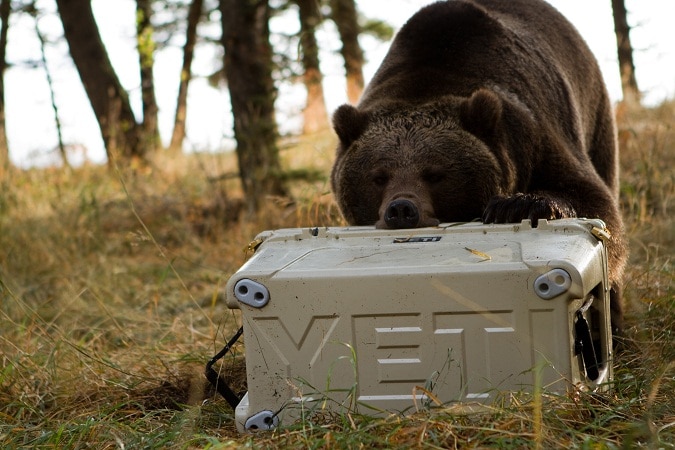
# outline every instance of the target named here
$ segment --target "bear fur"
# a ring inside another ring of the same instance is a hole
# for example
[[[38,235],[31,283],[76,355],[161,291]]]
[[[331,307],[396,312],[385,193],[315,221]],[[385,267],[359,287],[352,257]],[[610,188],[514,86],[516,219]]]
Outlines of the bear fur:
[[[535,227],[538,219],[581,217],[603,219],[612,235],[608,243],[613,331],[618,332],[622,325],[620,286],[627,253],[618,202],[618,153],[611,104],[595,58],[577,31],[558,11],[542,0],[447,0],[424,7],[404,24],[357,106],[343,105],[334,112],[333,122],[339,141],[331,177],[332,188],[344,218],[351,224],[393,228],[436,226],[440,223],[481,219],[486,223],[518,222],[530,218]]]

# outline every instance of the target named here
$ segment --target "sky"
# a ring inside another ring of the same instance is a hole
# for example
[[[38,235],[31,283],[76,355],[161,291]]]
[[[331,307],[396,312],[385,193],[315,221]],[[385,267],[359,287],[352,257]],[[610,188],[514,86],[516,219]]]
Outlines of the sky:
[[[56,125],[44,69],[26,67],[21,61],[40,59],[40,48],[35,31],[35,22],[24,15],[11,18],[7,58],[13,66],[5,72],[6,122],[11,159],[15,164],[24,167],[58,164]],[[675,28],[671,23],[675,13],[675,0],[626,0],[638,82],[646,104],[653,105],[667,98],[675,98]],[[69,146],[69,160],[76,165],[85,161],[105,163],[105,152],[97,123],[68,53],[67,45],[63,42],[48,45],[46,55],[55,93],[64,140]],[[225,88],[215,89],[204,78],[218,68],[222,57],[217,47],[204,45],[197,48],[193,68],[197,76],[191,83],[189,93],[186,150],[191,151],[216,151],[232,149],[234,145],[229,99]],[[141,117],[138,65],[134,47],[135,2],[131,0],[91,0],[102,38],[122,84],[128,90],[137,117]],[[612,100],[619,101],[621,96],[610,0],[548,0],[577,27],[598,60]],[[161,137],[166,145],[171,135],[182,55],[179,46],[164,50],[156,55],[155,72]],[[333,24],[327,21],[318,34],[327,106],[330,112],[346,101],[343,63],[338,54],[340,43]],[[365,16],[384,20],[398,30],[409,17],[431,0],[357,0],[357,6]],[[280,84],[277,104],[280,132],[287,133],[298,131],[301,125],[300,113],[305,95],[303,85]],[[364,69],[366,82],[371,78],[390,45],[365,36],[360,39],[368,61]],[[48,39],[55,41],[62,32],[56,14],[46,14],[37,21],[41,31]],[[274,19],[271,25],[272,31],[292,32],[300,28],[294,17]],[[38,8],[55,12],[54,0],[37,0]],[[217,38],[220,32],[216,27],[202,27],[199,31]]]

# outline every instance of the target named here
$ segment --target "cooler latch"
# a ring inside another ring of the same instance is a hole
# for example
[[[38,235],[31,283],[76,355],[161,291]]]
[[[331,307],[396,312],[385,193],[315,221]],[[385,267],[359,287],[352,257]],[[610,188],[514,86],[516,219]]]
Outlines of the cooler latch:
[[[600,372],[590,327],[588,322],[585,317],[584,314],[591,302],[590,302],[575,313],[574,333],[575,331],[574,350],[575,357],[581,355],[586,375],[590,380],[597,380],[600,375]]]

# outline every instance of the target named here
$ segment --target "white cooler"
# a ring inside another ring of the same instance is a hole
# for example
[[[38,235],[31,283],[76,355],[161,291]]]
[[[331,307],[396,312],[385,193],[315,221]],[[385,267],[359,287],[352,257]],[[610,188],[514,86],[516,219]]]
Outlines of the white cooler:
[[[542,390],[563,394],[574,389],[605,390],[612,377],[611,336],[604,223],[600,220],[566,219],[551,221],[540,220],[536,229],[530,223],[489,225],[479,223],[445,224],[438,227],[403,230],[378,230],[371,227],[288,229],[262,232],[255,241],[262,242],[253,256],[232,276],[227,285],[227,306],[242,310],[248,391],[234,411],[240,433],[272,428],[318,410],[372,414],[405,413],[439,405],[466,408],[493,403],[506,392]]]

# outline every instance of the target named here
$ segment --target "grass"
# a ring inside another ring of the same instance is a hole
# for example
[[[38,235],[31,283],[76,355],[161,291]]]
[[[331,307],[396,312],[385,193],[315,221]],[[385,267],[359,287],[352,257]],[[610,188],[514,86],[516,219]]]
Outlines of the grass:
[[[238,436],[233,421],[233,410],[204,383],[203,367],[240,325],[240,316],[224,306],[223,286],[244,260],[244,249],[259,231],[278,227],[342,224],[329,192],[327,177],[335,143],[330,135],[285,142],[282,153],[285,166],[293,178],[293,201],[271,198],[264,217],[251,221],[240,217],[241,198],[234,174],[236,165],[232,155],[193,155],[167,160],[160,157],[147,168],[118,172],[90,165],[75,170],[39,169],[12,172],[3,176],[0,194],[0,448],[272,448],[295,447],[322,448],[483,448],[672,448],[675,444],[675,305],[673,274],[675,173],[675,102],[652,109],[624,113],[618,122],[622,152],[622,205],[630,238],[632,255],[625,286],[628,314],[627,342],[616,363],[614,390],[608,395],[581,394],[573,397],[514,395],[508,405],[485,414],[459,415],[443,409],[424,410],[407,417],[374,418],[355,414],[320,414],[296,424],[256,436]],[[222,368],[236,391],[245,391],[243,347],[237,344]]]

